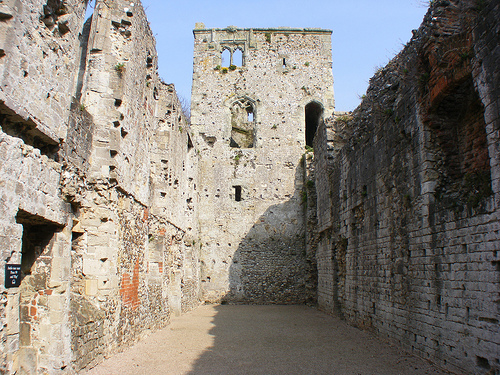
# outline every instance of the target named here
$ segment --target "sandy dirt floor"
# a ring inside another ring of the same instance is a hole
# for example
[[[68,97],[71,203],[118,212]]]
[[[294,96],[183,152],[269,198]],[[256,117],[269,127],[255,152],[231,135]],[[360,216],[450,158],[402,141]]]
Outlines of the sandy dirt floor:
[[[366,332],[348,325],[343,321],[306,306],[204,305],[189,313],[173,319],[168,327],[152,334],[145,339],[108,359],[87,373],[89,375],[139,375],[180,374],[200,375],[211,374],[287,374],[394,375],[398,374],[425,375],[437,375],[446,374],[425,361],[410,355]]]

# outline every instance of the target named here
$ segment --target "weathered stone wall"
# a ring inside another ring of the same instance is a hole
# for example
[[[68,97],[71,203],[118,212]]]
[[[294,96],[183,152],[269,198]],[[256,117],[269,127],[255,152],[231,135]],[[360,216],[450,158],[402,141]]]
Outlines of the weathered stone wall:
[[[192,126],[195,142],[200,152],[199,173],[200,193],[199,210],[202,265],[201,274],[203,298],[209,301],[230,300],[234,301],[298,303],[314,299],[313,267],[306,256],[304,187],[305,169],[301,160],[306,144],[306,105],[311,104],[317,108],[317,123],[322,113],[330,114],[333,110],[333,81],[331,69],[331,32],[327,30],[297,29],[238,29],[234,27],[209,30],[198,24],[195,31],[194,64],[192,95]]]
[[[496,2],[435,1],[426,16],[423,24],[402,52],[372,78],[366,97],[352,115],[344,114],[328,120],[318,132],[315,142],[316,180],[320,242],[318,249],[318,303],[323,310],[340,314],[353,324],[366,328],[399,342],[409,351],[458,373],[496,373],[499,369],[500,342],[498,293],[500,285],[498,261],[500,243],[499,116],[500,71],[493,61],[498,61],[500,5]]]
[[[72,296],[78,309],[89,313],[72,313],[73,346],[79,350],[75,360],[75,368],[90,367],[119,347],[139,339],[144,332],[162,327],[168,323],[172,313],[178,314],[195,306],[198,301],[198,253],[192,250],[196,231],[193,207],[188,218],[189,199],[194,197],[196,175],[193,171],[194,147],[189,145],[189,129],[173,86],[164,84],[158,76],[155,43],[142,6],[125,1],[109,3],[97,2],[84,50],[87,54],[84,69],[81,73],[79,110],[92,118],[91,137],[84,132],[75,135],[91,142],[87,172],[75,170],[64,183],[65,189],[75,184],[78,191],[74,200],[78,227],[74,235]],[[175,187],[166,188],[164,161],[170,162],[170,174],[175,176]],[[84,128],[86,118],[84,114],[78,118]]]
[[[68,224],[69,208],[59,197],[60,165],[40,153],[38,149],[25,144],[19,139],[0,132],[0,152],[3,162],[0,167],[1,184],[0,195],[1,224],[0,229],[1,249],[0,276],[2,281],[1,288],[1,343],[1,370],[6,372],[22,367],[28,373],[33,373],[36,368],[36,352],[44,347],[38,354],[40,368],[50,368],[49,364],[62,367],[70,363],[69,343],[67,339],[68,330],[66,326],[69,291],[64,282],[67,278],[70,266],[70,234],[61,228]],[[20,288],[4,289],[5,263],[22,264],[24,278]],[[40,229],[45,230],[46,237],[38,235]],[[31,247],[25,249],[26,241],[30,241]]]
[[[0,286],[0,372],[13,372],[36,373],[37,369],[50,371],[68,366],[71,360],[68,319],[69,293],[67,282],[71,263],[70,252],[70,206],[60,197],[59,190],[62,165],[57,162],[61,142],[66,136],[73,86],[72,73],[77,65],[78,35],[83,23],[85,3],[81,1],[51,2],[37,1],[3,1],[0,5],[0,116],[1,121],[0,138],[0,278],[3,282]],[[20,287],[7,290],[4,283],[6,263],[21,264],[23,281]]]
[[[56,1],[38,0],[32,1],[8,0],[1,3],[0,38],[0,77],[2,89],[0,99],[9,108],[25,119],[30,119],[32,123],[27,131],[37,132],[41,142],[56,145],[67,136],[67,120],[74,91],[74,74],[79,53],[78,38],[82,28],[86,2],[79,0]]]
[[[198,304],[199,287],[196,194],[197,175],[195,165],[198,155],[189,135],[190,131],[173,86],[165,84],[158,76],[155,42],[140,3],[125,1],[97,1],[93,16],[84,24],[85,1],[51,1],[45,2],[4,1],[0,3],[1,68],[0,113],[0,214],[0,294],[0,373],[51,373],[72,372],[92,366],[117,349],[168,323],[171,314],[189,310]],[[22,265],[21,287],[6,289],[3,284],[5,263]],[[168,174],[174,178],[168,186],[162,161],[171,161]]]

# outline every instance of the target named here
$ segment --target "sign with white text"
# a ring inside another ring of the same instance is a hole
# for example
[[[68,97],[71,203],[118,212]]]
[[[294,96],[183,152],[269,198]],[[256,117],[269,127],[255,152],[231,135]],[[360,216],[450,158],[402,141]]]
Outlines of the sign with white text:
[[[21,282],[21,265],[19,264],[6,264],[5,267],[5,288],[19,287]]]

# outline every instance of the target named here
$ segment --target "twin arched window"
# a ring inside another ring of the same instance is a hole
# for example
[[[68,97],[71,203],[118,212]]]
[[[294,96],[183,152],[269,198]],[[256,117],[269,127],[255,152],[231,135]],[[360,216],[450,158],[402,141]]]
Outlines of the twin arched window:
[[[228,67],[233,66],[240,67],[244,65],[243,55],[243,51],[241,47],[236,47],[236,49],[232,49],[229,47],[224,47],[222,51],[221,58],[221,67]]]

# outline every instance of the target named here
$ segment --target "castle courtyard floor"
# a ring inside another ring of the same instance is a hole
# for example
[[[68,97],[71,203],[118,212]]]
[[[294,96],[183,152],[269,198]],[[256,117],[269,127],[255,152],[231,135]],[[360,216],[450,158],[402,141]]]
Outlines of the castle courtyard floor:
[[[100,375],[219,374],[335,374],[343,375],[358,374],[382,375],[403,374],[419,375],[428,374],[446,374],[425,361],[405,353],[396,347],[376,338],[371,334],[348,325],[343,321],[306,306],[204,305],[180,317],[173,318],[169,326],[152,334],[135,345],[108,359],[87,373],[89,375]]]

